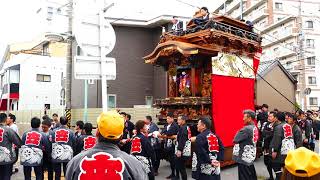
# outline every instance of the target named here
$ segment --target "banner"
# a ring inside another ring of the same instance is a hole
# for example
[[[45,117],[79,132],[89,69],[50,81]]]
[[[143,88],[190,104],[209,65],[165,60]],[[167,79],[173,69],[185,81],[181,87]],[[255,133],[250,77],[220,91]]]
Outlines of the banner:
[[[254,87],[255,79],[249,78],[241,78],[237,77],[227,76],[212,74],[212,105],[213,123],[215,132],[221,139],[225,147],[233,146],[233,139],[236,133],[244,126],[243,117],[243,111],[247,109],[254,110]]]

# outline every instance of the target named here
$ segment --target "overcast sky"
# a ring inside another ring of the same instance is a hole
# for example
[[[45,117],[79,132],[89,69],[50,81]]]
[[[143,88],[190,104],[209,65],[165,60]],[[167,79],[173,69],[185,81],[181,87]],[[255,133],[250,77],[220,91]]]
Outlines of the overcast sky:
[[[40,16],[35,12],[42,6],[39,4],[45,0],[0,0],[0,20],[1,24],[0,33],[0,57],[2,57],[5,45],[16,42],[30,41],[41,33],[41,25],[36,17]],[[192,16],[194,10],[197,9],[187,4],[199,7],[203,6],[207,6],[211,12],[224,0],[113,0],[115,4],[108,12],[108,16],[123,17],[129,18],[133,17],[148,17],[152,18],[156,16],[164,14],[169,15],[188,16]],[[53,1],[57,1],[62,4],[68,0],[50,0]],[[83,1],[99,1],[97,0],[80,0]],[[107,2],[112,2],[112,0],[107,0]]]

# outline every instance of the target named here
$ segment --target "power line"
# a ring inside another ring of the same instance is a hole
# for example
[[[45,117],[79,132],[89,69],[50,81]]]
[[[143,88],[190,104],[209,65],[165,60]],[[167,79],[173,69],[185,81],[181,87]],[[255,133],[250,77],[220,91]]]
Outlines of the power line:
[[[296,108],[299,108],[299,110],[302,110],[298,107],[297,107],[295,103],[294,103],[283,94],[277,89],[272,85],[257,72],[256,74],[264,81],[273,89],[278,93],[289,102]],[[245,62],[239,55],[235,55],[239,58],[240,58],[241,61],[252,70],[255,71],[252,67]]]

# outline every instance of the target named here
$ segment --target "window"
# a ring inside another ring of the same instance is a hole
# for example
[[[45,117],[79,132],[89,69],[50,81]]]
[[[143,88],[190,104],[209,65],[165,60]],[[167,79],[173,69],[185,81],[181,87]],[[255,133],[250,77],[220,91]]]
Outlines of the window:
[[[39,82],[51,82],[51,75],[49,75],[37,74],[36,80]]]
[[[275,5],[275,9],[278,10],[283,10],[283,4],[279,2],[276,2]]]
[[[315,65],[315,56],[311,57],[308,57],[307,60],[307,65]]]
[[[49,54],[49,43],[47,43],[43,45],[42,54],[44,56],[48,56]]]
[[[316,84],[316,77],[308,77],[308,83],[313,85]]]
[[[309,28],[313,28],[313,21],[306,21],[306,27]]]
[[[274,31],[273,34],[273,36],[277,36],[278,32],[279,31]]]
[[[50,104],[46,104],[44,105],[45,109],[50,110]]]
[[[147,96],[145,97],[146,103],[146,105],[148,105],[152,106],[153,104],[153,96]]]
[[[312,105],[316,105],[317,107],[318,103],[318,98],[316,97],[310,97],[309,100],[309,104]]]
[[[284,17],[279,17],[278,16],[277,21],[281,21]]]
[[[297,75],[299,74],[295,74],[293,75],[294,79],[298,81],[299,76]]]
[[[83,53],[79,45],[78,47],[77,45],[76,54],[79,56],[83,55]]]
[[[306,42],[306,46],[310,48],[314,48],[314,39],[307,39]]]
[[[108,108],[116,108],[116,94],[108,94]]]

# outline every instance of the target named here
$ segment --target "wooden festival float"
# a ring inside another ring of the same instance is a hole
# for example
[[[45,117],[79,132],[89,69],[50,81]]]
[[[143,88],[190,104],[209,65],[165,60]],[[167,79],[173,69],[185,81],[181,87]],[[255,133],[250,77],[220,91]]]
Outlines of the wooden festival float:
[[[158,114],[159,124],[164,124],[166,121],[166,116],[169,111],[173,112],[176,120],[178,115],[185,115],[189,117],[188,124],[195,125],[199,117],[203,116],[207,116],[212,120],[213,130],[222,140],[225,146],[225,160],[224,165],[232,164],[232,140],[236,132],[243,126],[242,113],[243,109],[254,109],[254,88],[255,76],[259,63],[259,51],[261,54],[261,39],[260,35],[253,32],[251,27],[245,23],[225,16],[216,16],[198,26],[189,24],[186,31],[168,32],[163,33],[157,46],[152,53],[144,57],[145,63],[157,66],[162,66],[167,73],[167,98],[155,100],[155,106],[162,109]]]

